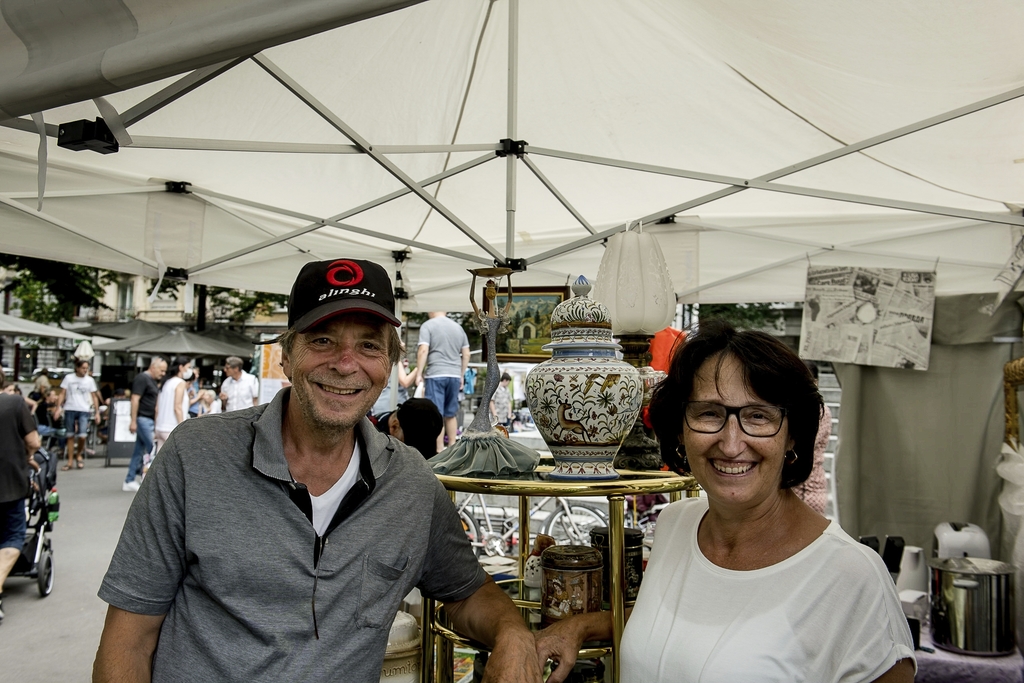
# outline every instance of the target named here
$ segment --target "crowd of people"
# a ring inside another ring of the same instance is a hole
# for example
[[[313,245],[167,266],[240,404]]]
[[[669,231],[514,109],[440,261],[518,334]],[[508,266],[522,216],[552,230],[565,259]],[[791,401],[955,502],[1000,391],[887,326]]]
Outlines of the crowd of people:
[[[186,419],[251,407],[259,402],[259,380],[244,369],[245,363],[240,357],[227,357],[223,367],[224,379],[218,390],[208,379],[204,382],[193,367],[193,359],[186,357],[167,359],[159,355],[153,357],[148,368],[136,376],[129,387],[118,387],[103,393],[92,375],[90,361],[75,358],[72,372],[62,377],[58,386],[53,386],[46,370],[36,377],[31,391],[22,398],[33,416],[37,432],[44,446],[66,460],[62,471],[83,469],[88,454],[87,439],[92,429],[98,443],[108,441],[112,400],[131,399],[131,431],[137,439],[123,490],[136,492],[152,461],[173,430]],[[5,386],[4,393],[22,395],[22,390],[12,381]]]

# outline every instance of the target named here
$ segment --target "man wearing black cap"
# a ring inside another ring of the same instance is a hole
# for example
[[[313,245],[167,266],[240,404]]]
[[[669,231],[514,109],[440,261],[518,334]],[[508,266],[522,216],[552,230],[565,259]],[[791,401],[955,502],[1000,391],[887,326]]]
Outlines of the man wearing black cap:
[[[110,605],[94,668],[94,680],[378,681],[391,623],[403,597],[416,585],[428,596],[442,601],[457,630],[494,647],[488,670],[488,681],[541,681],[532,637],[512,603],[480,569],[449,498],[417,451],[376,430],[364,416],[381,391],[400,352],[391,282],[383,268],[369,261],[344,259],[306,264],[298,275],[289,300],[289,329],[280,339],[284,369],[292,384],[268,404],[182,423],[166,443],[135,500],[99,594]]]

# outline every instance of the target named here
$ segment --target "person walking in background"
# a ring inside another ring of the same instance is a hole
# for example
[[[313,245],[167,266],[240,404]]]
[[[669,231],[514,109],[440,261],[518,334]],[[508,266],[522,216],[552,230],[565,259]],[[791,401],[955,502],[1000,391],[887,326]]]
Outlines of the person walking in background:
[[[219,397],[222,402],[223,412],[229,412],[254,406],[258,404],[259,386],[257,378],[243,369],[244,364],[241,358],[233,356],[226,359],[224,367],[224,371],[227,377],[222,383]]]
[[[157,455],[175,427],[187,418],[190,401],[188,394],[188,388],[193,372],[190,358],[178,357],[173,360],[161,389],[157,404],[155,427],[155,447],[153,458]],[[144,462],[144,475],[148,468]]]
[[[511,429],[513,416],[512,405],[512,397],[509,388],[512,377],[507,373],[502,373],[498,387],[495,390],[490,402],[490,411],[492,422],[502,426],[507,429]]]
[[[140,486],[136,479],[142,468],[144,457],[152,451],[154,439],[156,407],[160,391],[157,383],[165,374],[167,367],[166,360],[156,355],[151,361],[149,368],[135,377],[131,390],[131,419],[129,429],[136,437],[135,445],[122,491],[137,492]]]
[[[0,624],[3,620],[2,599],[2,585],[20,556],[26,537],[26,509],[25,500],[29,494],[29,468],[39,469],[32,457],[41,445],[34,420],[27,404],[21,396],[4,393],[0,393]],[[6,379],[0,371],[0,391],[5,387]]]
[[[458,428],[457,419],[459,396],[470,356],[469,341],[464,329],[444,312],[430,312],[428,320],[420,327],[417,354],[417,365],[425,384],[424,396],[435,404],[444,418],[444,435],[438,438],[438,451],[444,448],[444,438],[450,446],[456,442]]]
[[[65,423],[68,434],[67,443],[67,464],[61,469],[66,472],[77,465],[78,470],[84,468],[84,459],[85,443],[91,417],[99,424],[100,418],[100,395],[95,380],[88,374],[89,362],[84,360],[75,360],[74,365],[74,373],[66,375],[63,379],[61,385],[60,403],[65,417]]]

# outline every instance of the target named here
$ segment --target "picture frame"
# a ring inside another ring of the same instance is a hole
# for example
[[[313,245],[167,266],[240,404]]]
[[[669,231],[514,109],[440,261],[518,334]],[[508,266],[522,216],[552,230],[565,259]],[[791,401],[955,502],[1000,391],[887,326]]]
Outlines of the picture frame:
[[[508,330],[498,336],[496,358],[498,362],[516,362],[539,363],[551,357],[551,353],[540,348],[551,341],[550,317],[555,307],[571,296],[568,286],[512,287],[512,302],[509,311]],[[497,288],[494,305],[500,312],[508,303],[508,287]],[[482,296],[485,313],[489,311],[491,302]],[[485,359],[488,353],[485,337],[483,353]]]

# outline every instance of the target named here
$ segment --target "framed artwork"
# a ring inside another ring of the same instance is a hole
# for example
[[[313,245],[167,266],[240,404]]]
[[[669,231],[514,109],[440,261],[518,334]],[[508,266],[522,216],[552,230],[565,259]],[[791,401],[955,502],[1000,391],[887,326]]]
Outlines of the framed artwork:
[[[551,353],[541,348],[551,340],[550,317],[555,307],[570,296],[569,287],[513,287],[512,301],[508,316],[508,330],[498,336],[496,356],[498,362],[526,362],[539,363],[551,357]],[[494,304],[500,312],[508,303],[508,288],[498,288]],[[489,311],[491,302],[483,297],[485,312]],[[484,359],[488,351],[484,347]]]

